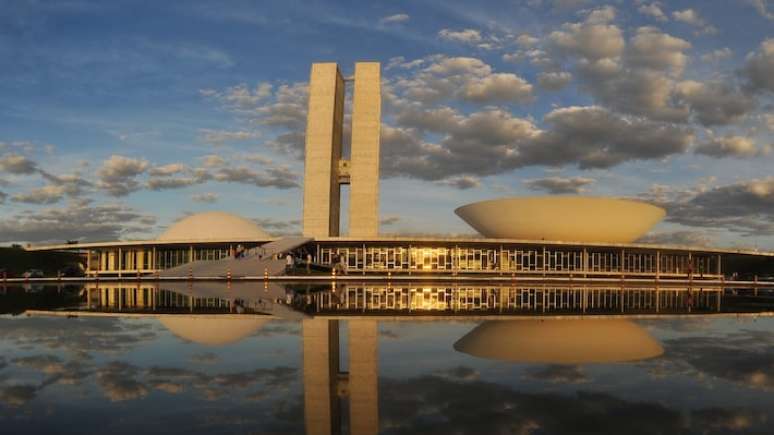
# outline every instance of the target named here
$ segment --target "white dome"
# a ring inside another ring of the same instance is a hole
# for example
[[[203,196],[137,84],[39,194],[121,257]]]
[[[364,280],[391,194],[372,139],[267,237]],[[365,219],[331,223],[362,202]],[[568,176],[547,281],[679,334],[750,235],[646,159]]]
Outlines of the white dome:
[[[456,208],[455,213],[485,237],[492,238],[578,242],[592,242],[631,243],[646,233],[666,215],[664,209],[639,201],[602,197],[574,196],[539,196],[535,197],[513,197],[482,201]]]
[[[168,315],[160,318],[161,323],[176,336],[182,339],[204,345],[213,346],[219,346],[238,342],[253,334],[267,323],[269,319],[247,317],[243,318],[221,318],[210,316]]]
[[[236,241],[267,240],[271,238],[255,223],[249,220],[233,214],[214,211],[195,214],[184,218],[175,223],[159,236],[157,240],[164,241]]]

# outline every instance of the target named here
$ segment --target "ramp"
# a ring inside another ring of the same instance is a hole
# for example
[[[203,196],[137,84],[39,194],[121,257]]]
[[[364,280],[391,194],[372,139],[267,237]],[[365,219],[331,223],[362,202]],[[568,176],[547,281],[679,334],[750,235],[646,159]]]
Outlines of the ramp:
[[[260,246],[250,250],[243,257],[236,259],[230,257],[212,261],[196,261],[158,272],[161,277],[186,277],[191,275],[195,277],[226,277],[230,271],[232,277],[255,276],[260,276],[266,273],[273,276],[283,274],[285,267],[285,261],[282,257],[285,253],[311,242],[313,238],[301,237],[286,237]],[[278,260],[273,259],[275,255],[279,256]]]

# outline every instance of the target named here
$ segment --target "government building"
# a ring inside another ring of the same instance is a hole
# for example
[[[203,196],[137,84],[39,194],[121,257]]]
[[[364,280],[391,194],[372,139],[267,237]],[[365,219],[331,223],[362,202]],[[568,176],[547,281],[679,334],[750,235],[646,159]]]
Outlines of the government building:
[[[663,209],[647,203],[626,199],[578,196],[549,196],[501,198],[462,205],[454,212],[479,233],[479,237],[460,238],[380,236],[379,230],[380,129],[381,115],[380,63],[358,62],[353,77],[343,77],[336,63],[316,63],[311,66],[306,133],[301,237],[274,238],[249,219],[224,212],[209,212],[191,215],[175,223],[156,239],[146,240],[31,246],[29,250],[74,250],[84,255],[87,276],[111,278],[162,276],[184,278],[258,277],[283,273],[268,258],[292,253],[302,259],[310,255],[315,266],[339,271],[348,275],[419,276],[452,277],[481,276],[676,279],[697,279],[718,280],[731,273],[723,268],[730,257],[774,257],[774,253],[685,246],[640,244],[636,242],[666,215]],[[342,153],[347,82],[351,80],[351,149],[348,157]],[[341,210],[341,185],[349,185],[348,234],[340,234]],[[235,252],[244,253],[242,259],[234,260]]]

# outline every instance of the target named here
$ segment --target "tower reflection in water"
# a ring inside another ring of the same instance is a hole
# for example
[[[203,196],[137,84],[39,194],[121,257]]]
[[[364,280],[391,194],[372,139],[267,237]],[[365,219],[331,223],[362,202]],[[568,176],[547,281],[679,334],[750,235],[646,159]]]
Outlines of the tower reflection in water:
[[[158,315],[162,324],[182,338],[204,344],[217,345],[237,341],[256,331],[270,318],[285,317],[291,312],[301,317],[303,358],[304,414],[306,434],[336,434],[344,431],[343,403],[347,402],[349,434],[376,434],[379,430],[378,358],[379,319],[373,316],[391,313],[390,321],[414,320],[418,311],[422,314],[452,313],[461,320],[485,320],[453,344],[455,350],[475,357],[514,363],[583,364],[630,362],[656,357],[663,353],[663,348],[644,328],[620,316],[621,311],[649,312],[699,310],[719,310],[722,292],[718,289],[691,293],[684,289],[623,289],[484,287],[383,287],[349,286],[315,292],[292,290],[283,287],[259,288],[254,285],[224,289],[184,286],[173,290],[142,286],[110,288],[94,287],[87,290],[90,308],[103,311],[148,311]],[[521,315],[525,312],[548,313],[567,310],[579,313],[606,310],[616,314],[616,318],[567,318],[494,315],[490,312]],[[348,372],[342,372],[340,329],[341,321],[347,322]],[[238,312],[240,306],[243,315],[214,315]]]

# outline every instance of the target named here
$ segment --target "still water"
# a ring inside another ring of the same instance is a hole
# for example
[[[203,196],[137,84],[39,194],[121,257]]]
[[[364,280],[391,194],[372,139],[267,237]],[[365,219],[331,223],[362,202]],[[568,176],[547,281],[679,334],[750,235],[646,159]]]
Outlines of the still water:
[[[60,288],[7,288],[0,301],[0,347],[0,433],[301,433],[313,434],[494,433],[774,433],[774,318],[764,315],[766,297],[752,300],[721,289],[670,289],[443,286],[382,286],[370,284],[328,287],[199,284],[106,284]],[[31,308],[31,315],[13,315]]]

